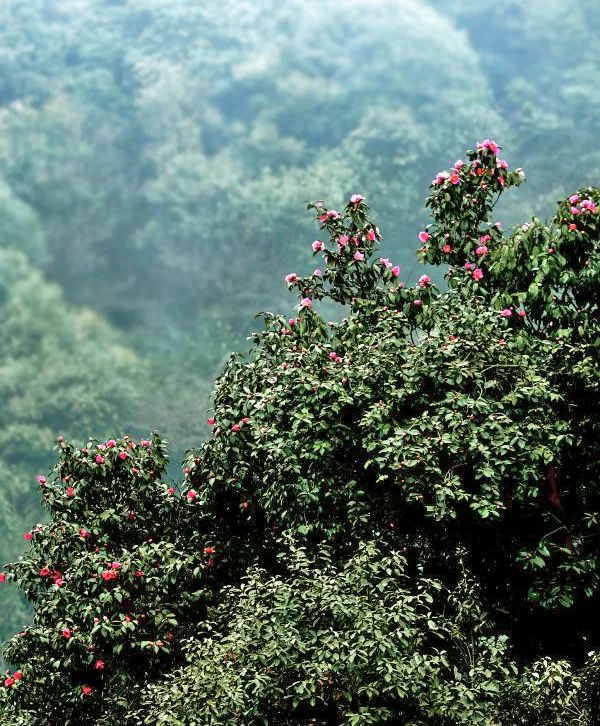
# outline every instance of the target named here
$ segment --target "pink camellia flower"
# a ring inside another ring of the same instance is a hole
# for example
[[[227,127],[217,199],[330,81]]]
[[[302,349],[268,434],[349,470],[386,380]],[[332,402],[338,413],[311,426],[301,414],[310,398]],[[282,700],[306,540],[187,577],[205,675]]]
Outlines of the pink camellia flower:
[[[86,529],[84,528],[80,528],[79,532],[79,536],[82,538],[86,538],[90,536],[91,533]]]
[[[108,582],[117,578],[119,573],[115,570],[111,569],[110,570],[106,570],[102,572],[102,578],[107,582]]]
[[[187,492],[186,496],[189,501],[192,501],[198,496],[196,491],[192,489],[191,489]]]
[[[72,634],[70,629],[66,627],[61,630],[61,632],[62,636],[67,639],[69,639],[70,638]]]
[[[240,424],[234,424],[233,426],[232,424],[231,431],[234,432],[239,432],[241,429],[242,428],[238,425]]]
[[[570,223],[568,227],[569,231],[574,231],[577,229],[577,225],[574,223]]]
[[[294,283],[298,281],[298,275],[295,273],[289,273],[289,274],[285,276],[285,281],[288,285]]]
[[[400,273],[400,266],[396,265],[391,268],[391,270],[393,277],[398,277]]]
[[[64,580],[62,577],[58,577],[54,579],[54,584],[59,588],[63,586],[65,581]]]
[[[141,446],[147,448],[151,446],[151,442],[148,440],[143,440],[139,443],[141,443]]]
[[[139,578],[142,577],[143,577],[143,571],[138,569],[138,570],[135,571],[135,577]]]
[[[96,463],[99,464],[103,464],[104,462],[104,457],[100,455],[97,455],[95,458]]]
[[[499,168],[504,169],[504,170],[508,169],[508,164],[506,160],[499,160],[498,163]]]
[[[26,532],[24,535],[24,539],[27,541],[31,541],[32,539],[32,533],[30,532]]]
[[[213,417],[210,417],[207,421],[208,425],[212,426],[215,425],[216,421],[217,420]]]
[[[318,277],[322,277],[322,270],[318,269],[315,269],[313,273],[314,276]]]
[[[450,182],[454,185],[458,185],[460,182],[460,178],[458,174],[453,174],[450,178]]]
[[[419,299],[417,299],[413,301],[413,305],[419,307],[422,305],[422,301]]]
[[[479,268],[477,268],[473,271],[472,275],[474,280],[477,281],[481,280],[484,276],[484,275],[483,271]]]
[[[505,318],[513,316],[512,315],[512,310],[508,308],[506,308],[500,312],[501,317],[505,317]]]
[[[42,577],[47,577],[51,574],[51,570],[47,567],[42,567],[39,571],[39,575]]]
[[[82,692],[83,696],[88,697],[92,694],[93,690],[90,686],[85,685],[83,686],[82,687]]]
[[[13,686],[15,682],[14,678],[10,677],[12,676],[7,676],[4,682],[5,687],[9,688]]]
[[[350,198],[350,202],[355,205],[357,205],[365,198],[360,194],[353,194]]]
[[[175,489],[173,487],[169,487],[167,491],[168,495],[172,496],[175,492]]]
[[[452,251],[452,249],[450,245],[449,244],[445,244],[442,249],[443,252],[447,254],[451,253]]]
[[[522,318],[526,316],[526,311],[524,309],[520,309],[517,314]]]
[[[66,490],[68,497],[74,497],[75,495],[75,491],[73,487],[68,487]]]
[[[105,667],[105,662],[102,660],[96,660],[94,666],[96,670],[103,670]]]
[[[313,303],[311,299],[307,297],[306,297],[301,300],[301,306],[304,308],[311,308]]]
[[[0,583],[4,583],[6,580],[6,575],[4,572],[0,572]]]
[[[364,254],[358,251],[356,251],[353,256],[354,260],[357,261],[364,261]]]
[[[46,480],[45,476],[41,475],[38,475],[36,478],[38,482],[40,485],[44,485],[46,484]]]
[[[424,244],[430,239],[430,235],[425,231],[420,231],[418,237],[420,241],[420,242]]]
[[[116,570],[118,570],[122,568],[122,564],[118,562],[112,562],[111,565],[111,569]]]
[[[528,223],[526,223],[521,226],[522,231],[528,231],[530,226]]]
[[[242,419],[242,423],[247,425],[248,424],[250,423],[250,419],[249,417],[245,417]]]
[[[468,271],[472,270],[474,268],[474,264],[469,262],[466,262],[464,265],[464,269],[466,269]]]
[[[579,196],[578,194],[574,194],[569,197],[569,202],[572,204],[577,204],[579,200]]]
[[[325,245],[322,241],[318,240],[315,240],[312,244],[312,248],[314,252],[322,251],[325,249]]]
[[[111,439],[106,442],[106,447],[109,448],[114,448],[116,445],[116,441],[113,439]]]
[[[425,287],[430,284],[431,281],[429,276],[427,275],[422,275],[419,279],[417,284],[421,287]]]
[[[327,212],[327,216],[328,218],[336,220],[341,218],[341,217],[340,213],[336,210],[330,210],[328,211]]]
[[[348,235],[340,235],[337,240],[340,247],[341,248],[348,246],[350,239]]]
[[[389,269],[393,266],[392,265],[391,261],[387,258],[380,258],[380,261],[383,266],[387,269]]]
[[[577,214],[578,216],[581,212],[582,211],[578,208],[574,206],[572,206],[571,209],[571,213],[576,216]]]
[[[482,245],[477,248],[475,252],[477,256],[481,256],[485,255],[489,251],[487,246],[483,245]]]
[[[484,245],[491,240],[491,236],[488,234],[484,234],[486,235],[482,235],[479,240],[481,245]]]
[[[296,325],[297,321],[297,319],[291,318],[288,320],[288,324],[292,327]]]
[[[128,454],[124,451],[120,451],[118,455],[121,460],[124,460],[128,458]]]
[[[22,672],[18,671],[16,671],[13,675],[13,677],[15,681],[19,681],[22,680],[23,676]]]
[[[464,161],[460,159],[454,163],[454,169],[460,170],[464,165]]]
[[[373,229],[369,229],[367,233],[367,239],[370,241],[375,241],[376,239],[376,233]]]
[[[331,360],[335,360],[337,357],[337,353],[333,351],[329,353],[329,357]]]

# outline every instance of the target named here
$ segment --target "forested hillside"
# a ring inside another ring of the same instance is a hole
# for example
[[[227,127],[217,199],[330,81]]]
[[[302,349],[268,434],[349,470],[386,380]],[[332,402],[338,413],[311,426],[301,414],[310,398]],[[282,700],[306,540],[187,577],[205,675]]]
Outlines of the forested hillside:
[[[425,220],[422,195],[441,164],[481,137],[499,137],[514,163],[526,167],[529,179],[518,195],[501,201],[494,213],[504,225],[551,213],[557,199],[600,178],[600,95],[597,82],[600,22],[593,0],[497,3],[490,0],[324,0],[320,3],[226,0],[216,3],[179,0],[0,0],[0,541],[0,562],[14,558],[24,544],[23,535],[42,514],[35,475],[48,473],[58,434],[83,443],[87,437],[158,429],[171,443],[175,471],[185,451],[209,435],[204,423],[211,383],[229,353],[254,327],[257,310],[290,310],[290,300],[279,280],[311,263],[311,249],[298,241],[318,232],[301,212],[306,200],[327,196],[332,206],[343,206],[352,192],[367,190],[385,237],[381,252],[400,264],[404,280],[414,281],[422,273],[412,250]],[[15,588],[6,585],[1,592],[0,640],[6,640],[29,616]],[[442,270],[431,271],[432,280],[442,283]]]

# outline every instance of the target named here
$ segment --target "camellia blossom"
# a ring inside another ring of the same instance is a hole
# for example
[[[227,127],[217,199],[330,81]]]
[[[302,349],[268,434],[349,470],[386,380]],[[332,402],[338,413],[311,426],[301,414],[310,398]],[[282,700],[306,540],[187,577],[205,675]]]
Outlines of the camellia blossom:
[[[314,270],[313,275],[317,277],[322,277],[322,270],[321,270],[317,268],[317,269]]]
[[[340,235],[337,240],[340,247],[341,248],[348,246],[350,239],[348,235]]]
[[[314,252],[322,251],[325,249],[325,245],[322,241],[318,240],[315,240],[312,244],[312,248]]]
[[[42,577],[48,577],[51,573],[51,572],[50,568],[46,567],[42,567],[39,571],[39,575]]]
[[[97,455],[95,459],[96,463],[99,464],[103,464],[104,462],[105,461],[103,456],[99,455]]]
[[[480,245],[475,251],[475,252],[477,256],[482,256],[486,254],[489,250],[487,246],[483,245]]]
[[[452,249],[450,245],[449,244],[445,244],[442,249],[443,252],[447,254],[451,253],[452,251]]]
[[[419,307],[422,305],[422,301],[420,299],[416,299],[413,301],[413,305]]]
[[[26,532],[24,535],[24,539],[27,541],[31,541],[32,539],[32,533],[30,532]]]
[[[526,311],[524,309],[520,309],[517,314],[521,317],[525,317],[526,315]]]
[[[234,432],[239,432],[241,429],[242,428],[238,425],[240,424],[234,424],[233,426],[232,424],[231,431]]]
[[[0,583],[4,583],[6,579],[6,575],[4,572],[0,572]]]
[[[508,308],[504,308],[500,313],[501,316],[506,318],[512,316],[512,310]]]
[[[332,219],[336,220],[341,218],[341,217],[340,213],[336,210],[331,210],[327,211],[327,218]]]
[[[128,458],[128,454],[126,452],[122,451],[118,453],[118,455],[120,459],[124,460]]]
[[[578,194],[574,194],[569,197],[569,202],[572,204],[577,204],[579,200],[579,196]]]
[[[400,266],[396,265],[391,268],[392,275],[395,277],[398,277],[400,273]]]
[[[430,284],[431,281],[429,276],[427,275],[422,275],[419,279],[417,284],[421,287],[425,287]]]
[[[68,639],[71,637],[72,633],[70,629],[66,627],[61,630],[61,632],[62,636],[66,639]]]
[[[96,670],[103,670],[105,667],[105,663],[104,661],[99,659],[98,661],[97,659],[94,665],[94,666]]]
[[[92,694],[93,690],[90,686],[85,685],[83,686],[82,687],[82,693],[85,697],[89,697]]]
[[[75,495],[75,489],[72,487],[68,487],[66,491],[67,491],[67,495],[70,497],[74,497]]]
[[[304,308],[311,308],[313,303],[311,299],[307,297],[306,297],[301,300],[301,306]]]
[[[376,233],[373,229],[369,229],[367,233],[367,239],[370,241],[375,241],[376,239]]]
[[[109,569],[111,570],[106,570],[102,572],[102,578],[107,582],[118,578],[118,571],[114,569]]]
[[[450,178],[450,182],[454,185],[458,185],[460,182],[460,178],[458,174],[453,174]]]
[[[113,439],[109,439],[105,444],[107,448],[113,448],[115,447],[117,442]]]
[[[39,484],[42,485],[46,484],[46,480],[45,476],[41,475],[38,475],[36,478]]]
[[[389,269],[393,266],[392,265],[391,261],[387,258],[380,258],[380,261],[383,266],[387,269]]]
[[[289,274],[285,276],[285,281],[288,285],[294,283],[298,281],[298,275],[295,273],[289,273]]]
[[[479,268],[477,268],[473,270],[472,275],[474,280],[477,281],[481,280],[484,276],[484,275],[483,271]]]
[[[424,244],[430,239],[430,235],[425,231],[420,231],[418,237],[420,241],[420,242]]]
[[[365,198],[360,194],[353,194],[350,198],[350,202],[355,205],[357,205]]]
[[[364,254],[358,251],[356,251],[353,256],[355,261],[364,261]]]
[[[217,420],[213,417],[210,417],[207,421],[208,425],[212,426],[215,425],[216,421]]]

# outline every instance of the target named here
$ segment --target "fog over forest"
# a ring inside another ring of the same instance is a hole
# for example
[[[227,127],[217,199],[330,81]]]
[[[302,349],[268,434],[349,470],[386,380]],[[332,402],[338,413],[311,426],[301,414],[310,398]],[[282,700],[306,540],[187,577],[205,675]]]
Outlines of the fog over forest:
[[[306,200],[325,199],[334,208],[358,191],[368,200],[383,235],[383,253],[401,267],[401,279],[412,282],[423,272],[414,255],[418,232],[428,220],[424,202],[432,176],[480,139],[494,138],[513,167],[524,167],[528,181],[517,197],[507,193],[496,211],[507,228],[534,211],[543,219],[561,197],[600,178],[600,92],[598,84],[600,17],[595,1],[389,0],[220,0],[0,0],[0,563],[14,558],[24,547],[23,533],[42,516],[35,477],[51,465],[58,433],[79,442],[94,437],[159,430],[171,443],[175,472],[186,450],[207,437],[206,414],[211,383],[231,351],[242,349],[260,310],[291,313],[295,302],[283,283],[285,274],[313,270],[311,243],[319,232],[306,211]],[[0,641],[17,631],[31,616],[14,587],[2,592]]]

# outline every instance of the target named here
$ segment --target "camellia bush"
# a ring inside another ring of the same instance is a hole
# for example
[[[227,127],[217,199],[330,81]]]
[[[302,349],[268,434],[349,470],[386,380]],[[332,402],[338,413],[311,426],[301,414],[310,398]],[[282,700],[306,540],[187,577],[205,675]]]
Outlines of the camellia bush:
[[[215,387],[211,439],[187,455],[179,489],[160,483],[164,458],[159,440],[134,450],[142,460],[123,463],[121,453],[133,456],[124,439],[77,451],[66,448],[46,500],[52,520],[33,534],[33,554],[7,569],[37,606],[34,628],[13,640],[6,653],[19,670],[8,675],[3,697],[11,708],[39,719],[62,710],[65,723],[200,724],[391,724],[439,726],[468,723],[535,726],[569,723],[591,726],[598,711],[599,688],[595,612],[599,603],[599,355],[599,188],[583,188],[561,203],[549,224],[534,218],[506,233],[491,215],[503,190],[523,183],[524,172],[509,167],[495,142],[487,140],[433,178],[427,203],[433,222],[420,232],[418,256],[425,264],[446,266],[447,289],[439,291],[425,272],[413,286],[402,280],[400,267],[378,253],[381,236],[363,196],[355,193],[342,211],[311,203],[323,234],[311,246],[320,266],[306,277],[290,271],[285,282],[298,292],[298,311],[290,318],[268,314],[249,354],[232,356]],[[342,319],[327,322],[318,312],[322,303],[340,306]],[[68,488],[83,492],[81,509],[73,509]],[[57,571],[67,587],[47,584]],[[77,526],[89,529],[95,539],[77,536]]]

